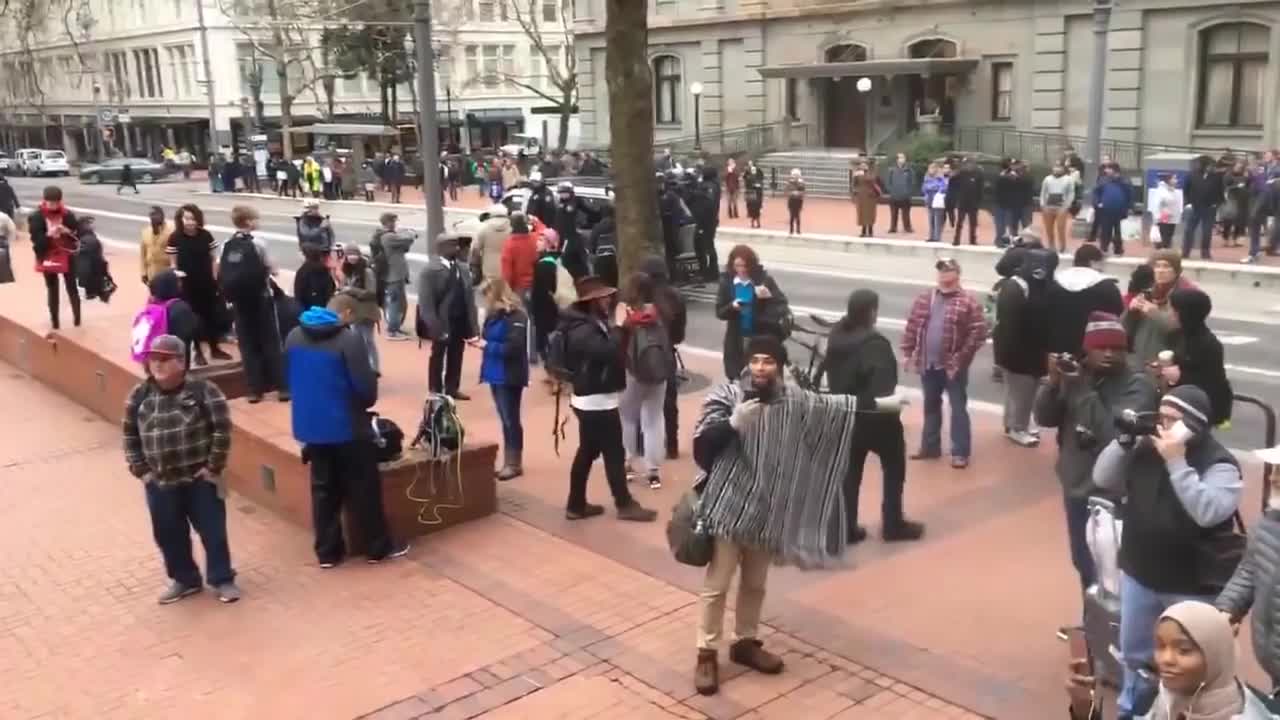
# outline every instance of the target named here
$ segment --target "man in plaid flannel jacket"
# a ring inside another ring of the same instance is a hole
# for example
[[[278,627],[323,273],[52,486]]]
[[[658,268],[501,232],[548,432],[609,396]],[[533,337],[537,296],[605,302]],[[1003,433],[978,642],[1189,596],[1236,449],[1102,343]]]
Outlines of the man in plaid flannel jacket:
[[[974,357],[985,343],[988,332],[981,305],[960,286],[960,266],[954,259],[942,258],[935,265],[938,275],[937,287],[922,293],[912,306],[903,335],[901,349],[906,367],[920,373],[925,417],[920,448],[910,458],[916,460],[941,458],[942,398],[945,391],[950,409],[952,467],[960,469],[968,466],[971,448],[971,431],[967,405],[968,371]]]
[[[201,591],[201,574],[193,558],[190,531],[193,526],[202,539],[207,559],[206,578],[224,604],[237,601],[240,596],[230,558],[226,526],[225,486],[222,478],[230,446],[231,424],[226,398],[213,383],[187,378],[185,343],[174,335],[161,335],[154,339],[146,361],[147,379],[132,390],[126,405],[123,427],[125,457],[131,473],[144,482],[154,537],[160,549],[171,585],[158,599],[160,604],[169,604]]]

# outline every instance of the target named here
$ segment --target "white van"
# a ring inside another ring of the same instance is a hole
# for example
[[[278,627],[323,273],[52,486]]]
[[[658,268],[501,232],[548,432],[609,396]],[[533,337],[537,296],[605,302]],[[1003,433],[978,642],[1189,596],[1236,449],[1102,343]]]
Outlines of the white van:
[[[28,148],[18,150],[14,158],[14,170],[20,172],[24,175],[31,175],[33,169],[37,163],[43,150]]]

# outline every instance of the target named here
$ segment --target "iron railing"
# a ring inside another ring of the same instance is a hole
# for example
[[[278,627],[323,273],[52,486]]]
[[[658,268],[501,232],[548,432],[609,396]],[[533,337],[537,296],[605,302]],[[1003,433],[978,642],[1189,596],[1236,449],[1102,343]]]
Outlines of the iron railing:
[[[1060,160],[1065,149],[1071,146],[1079,155],[1085,152],[1086,137],[1074,135],[994,128],[957,127],[952,136],[956,151],[980,153],[1003,157],[1016,157],[1032,166],[1047,167]],[[1227,153],[1238,156],[1248,156],[1258,151],[1233,148],[1211,148],[1168,144],[1102,139],[1100,143],[1100,154],[1111,157],[1127,173],[1134,171],[1143,172],[1145,158],[1153,154],[1165,152],[1188,153],[1216,158]]]

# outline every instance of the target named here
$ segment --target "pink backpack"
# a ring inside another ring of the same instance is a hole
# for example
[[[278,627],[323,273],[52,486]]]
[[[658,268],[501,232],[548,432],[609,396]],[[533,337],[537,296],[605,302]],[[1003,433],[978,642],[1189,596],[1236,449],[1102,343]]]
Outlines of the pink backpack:
[[[145,363],[150,348],[155,338],[168,333],[168,308],[175,301],[171,299],[160,303],[150,302],[136,315],[132,326],[131,341],[131,351],[133,360],[140,363]]]

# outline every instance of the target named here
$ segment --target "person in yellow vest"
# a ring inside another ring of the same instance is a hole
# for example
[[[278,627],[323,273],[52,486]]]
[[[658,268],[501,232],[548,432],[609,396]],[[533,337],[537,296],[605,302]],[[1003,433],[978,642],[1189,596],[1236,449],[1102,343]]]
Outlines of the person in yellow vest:
[[[146,285],[159,272],[170,268],[170,256],[165,252],[174,226],[166,220],[164,209],[154,205],[149,211],[149,223],[142,228],[140,245],[142,281]]]

